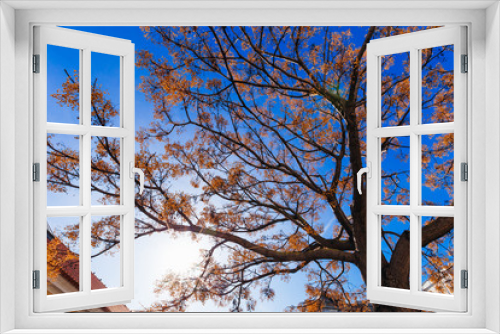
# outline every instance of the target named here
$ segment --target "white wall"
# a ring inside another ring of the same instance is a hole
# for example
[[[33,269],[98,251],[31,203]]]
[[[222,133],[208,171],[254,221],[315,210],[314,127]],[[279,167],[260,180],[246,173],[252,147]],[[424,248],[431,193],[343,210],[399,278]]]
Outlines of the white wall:
[[[490,221],[486,229],[486,246],[493,250],[486,257],[486,277],[499,277],[500,273],[499,255],[500,251],[498,240],[500,233],[500,169],[500,133],[499,129],[500,123],[500,65],[499,61],[500,51],[500,7],[497,3],[487,8],[486,19],[486,62],[487,66],[486,77],[486,120],[486,138],[485,149],[487,153],[486,157],[485,172],[489,179],[486,185],[486,216]],[[500,329],[500,285],[492,284],[493,280],[486,280],[486,301],[489,306],[486,310],[486,328],[498,333]]]
[[[8,5],[0,2],[0,124],[0,248],[0,270],[1,274],[0,279],[0,321],[0,334],[14,327],[14,307],[13,303],[15,287],[14,272],[14,226],[15,219],[14,202],[15,180],[14,176],[15,168],[14,130],[15,126],[14,94],[15,66],[15,11]]]

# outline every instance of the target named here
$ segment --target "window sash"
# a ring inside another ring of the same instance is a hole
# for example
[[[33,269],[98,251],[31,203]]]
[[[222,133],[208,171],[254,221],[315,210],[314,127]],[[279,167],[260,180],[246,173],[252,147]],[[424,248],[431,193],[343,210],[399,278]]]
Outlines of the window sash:
[[[367,178],[367,298],[373,303],[427,310],[442,310],[463,312],[467,310],[467,290],[461,288],[460,271],[467,269],[467,189],[466,182],[461,182],[458,168],[462,162],[467,162],[466,140],[467,136],[466,120],[467,94],[466,81],[468,76],[460,71],[461,55],[467,53],[465,40],[466,28],[456,26],[428,30],[375,40],[368,44],[367,53],[367,163],[372,165],[371,178]],[[421,286],[421,228],[419,216],[435,216],[454,217],[454,295],[447,295],[419,291]],[[421,112],[421,67],[420,50],[445,45],[454,45],[454,123],[419,124]],[[419,202],[422,184],[421,179],[421,148],[419,142],[419,134],[454,133],[454,207],[436,206],[421,206]],[[381,215],[410,215],[410,290],[399,289],[381,286]],[[380,56],[410,52],[410,125],[398,127],[381,127],[381,67]],[[410,205],[380,205],[381,185],[381,163],[380,138],[392,136],[410,136]]]
[[[34,46],[34,54],[40,54],[40,73],[34,74],[34,162],[40,163],[40,181],[34,184],[34,270],[40,270],[40,289],[34,289],[34,312],[69,311],[126,303],[133,299],[134,221],[134,179],[130,177],[130,166],[134,164],[135,138],[134,119],[135,115],[134,104],[135,85],[134,80],[135,67],[134,54],[134,46],[130,41],[60,28],[46,27],[35,27]],[[80,124],[47,123],[47,45],[53,45],[80,50]],[[80,217],[80,233],[79,278],[80,291],[47,296],[47,217],[62,217],[64,216]],[[79,155],[80,173],[80,206],[55,206],[47,207],[47,154],[46,146],[48,133],[78,135],[80,139]],[[121,215],[120,237],[121,265],[121,287],[92,290],[91,282],[91,215]],[[120,127],[91,126],[91,52],[96,52],[120,56]],[[121,142],[120,147],[120,205],[99,206],[91,205],[91,141],[93,136],[99,136],[119,138]]]

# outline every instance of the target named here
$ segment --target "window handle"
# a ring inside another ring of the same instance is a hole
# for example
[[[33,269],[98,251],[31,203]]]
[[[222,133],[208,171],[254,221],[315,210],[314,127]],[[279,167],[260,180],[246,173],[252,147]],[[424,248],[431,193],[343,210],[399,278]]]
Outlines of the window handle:
[[[367,174],[367,178],[371,178],[371,162],[367,162],[367,167],[361,168],[357,173],[357,189],[359,194],[361,195],[362,193],[362,174],[366,173]]]
[[[135,177],[135,173],[139,174],[139,181],[140,187],[139,194],[142,195],[144,190],[145,175],[142,169],[136,168],[134,167],[134,163],[132,162],[131,161],[129,165],[130,169],[130,176],[133,180]]]

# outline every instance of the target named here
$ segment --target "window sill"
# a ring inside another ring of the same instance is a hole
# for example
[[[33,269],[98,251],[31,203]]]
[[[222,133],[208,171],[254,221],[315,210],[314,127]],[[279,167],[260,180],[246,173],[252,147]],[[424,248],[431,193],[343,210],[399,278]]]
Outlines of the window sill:
[[[306,329],[308,330],[300,329],[156,329],[110,330],[93,330],[71,329],[57,329],[53,330],[47,329],[43,330],[33,329],[11,330],[4,334],[234,334],[299,334],[303,333],[314,334],[376,334],[380,333],[389,334],[447,334],[479,334],[496,333],[487,329]]]

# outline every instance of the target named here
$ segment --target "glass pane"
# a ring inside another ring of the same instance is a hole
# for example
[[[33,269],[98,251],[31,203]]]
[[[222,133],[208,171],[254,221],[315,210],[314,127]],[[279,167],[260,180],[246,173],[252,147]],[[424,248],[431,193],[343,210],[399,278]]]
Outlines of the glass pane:
[[[381,216],[381,250],[382,254],[381,261],[381,268],[384,268],[382,278],[381,285],[385,287],[390,287],[404,289],[410,289],[409,277],[410,257],[410,237],[409,233],[410,225],[410,220],[408,216]]]
[[[98,126],[109,126],[120,127],[120,57],[118,56],[92,52],[91,56],[92,98],[92,109],[91,124]]]
[[[454,218],[450,217],[422,217],[422,285],[421,287],[422,291],[446,294],[453,294],[454,288],[454,231]]]
[[[403,137],[393,137],[381,138],[381,204],[392,205],[409,205],[409,195],[410,159],[409,155],[410,151],[410,139],[408,135]]]
[[[454,61],[454,48],[452,44],[447,46],[443,46],[421,50],[422,58],[422,124],[433,123],[452,122],[454,118]]]
[[[421,135],[422,157],[422,205],[428,205],[451,206],[454,204],[453,195],[454,197],[454,133],[449,134],[431,135]]]
[[[51,45],[47,45],[47,122],[78,124],[80,123],[79,110],[79,82],[80,50]]]
[[[92,137],[91,156],[92,164],[91,168],[92,174],[91,205],[116,205],[120,204],[120,138],[100,137]]]
[[[381,56],[381,127],[394,126],[410,125],[410,119],[410,55],[408,51],[403,53]]]
[[[92,216],[92,222],[91,235],[92,239],[91,262],[91,272],[92,270],[91,284],[92,290],[117,287],[121,287],[121,264],[120,239],[121,216],[115,215],[110,216]]]
[[[47,219],[47,294],[49,295],[80,291],[80,286],[79,256],[80,252],[80,217],[52,217]]]
[[[79,136],[72,135],[52,134],[47,134],[47,206],[76,206],[80,205],[80,198],[79,194],[80,182],[80,176],[79,153],[80,145]]]

